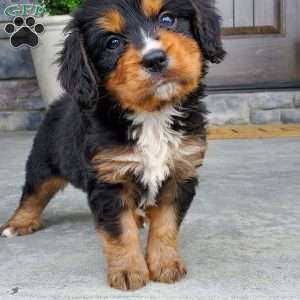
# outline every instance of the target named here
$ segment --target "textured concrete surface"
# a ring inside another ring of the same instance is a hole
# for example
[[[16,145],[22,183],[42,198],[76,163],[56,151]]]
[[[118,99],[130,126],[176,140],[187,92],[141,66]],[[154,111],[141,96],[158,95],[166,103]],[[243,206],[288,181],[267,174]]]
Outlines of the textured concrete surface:
[[[300,139],[281,139],[279,140],[223,141],[210,142],[207,160],[201,171],[201,182],[197,196],[182,229],[181,244],[181,252],[189,269],[188,277],[178,284],[172,285],[152,283],[143,289],[132,293],[113,290],[105,284],[105,262],[101,252],[84,195],[70,187],[56,197],[46,211],[44,220],[46,225],[44,230],[30,236],[13,239],[0,239],[0,300],[18,299],[38,300],[67,299],[230,299],[300,299]],[[17,204],[24,175],[23,171],[25,159],[32,141],[32,134],[17,134],[0,134],[0,224],[7,220]],[[141,234],[145,241],[145,230]]]

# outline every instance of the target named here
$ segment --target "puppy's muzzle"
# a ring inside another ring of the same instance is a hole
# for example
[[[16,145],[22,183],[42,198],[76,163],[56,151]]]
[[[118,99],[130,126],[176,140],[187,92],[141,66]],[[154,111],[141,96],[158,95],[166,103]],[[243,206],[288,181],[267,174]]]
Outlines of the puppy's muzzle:
[[[153,50],[145,55],[142,61],[142,63],[144,67],[148,72],[153,73],[163,73],[167,68],[169,63],[167,55],[165,51],[161,50]]]

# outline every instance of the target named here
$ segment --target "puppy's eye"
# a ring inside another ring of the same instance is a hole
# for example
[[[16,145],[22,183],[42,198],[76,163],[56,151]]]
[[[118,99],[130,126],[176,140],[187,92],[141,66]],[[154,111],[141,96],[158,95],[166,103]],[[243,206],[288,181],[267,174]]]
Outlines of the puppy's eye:
[[[118,49],[121,45],[122,43],[120,39],[115,37],[111,38],[107,41],[107,48],[111,50],[113,50]]]
[[[166,13],[161,14],[159,20],[160,26],[170,28],[174,27],[176,24],[177,19],[176,18],[175,16],[168,12],[164,12]]]

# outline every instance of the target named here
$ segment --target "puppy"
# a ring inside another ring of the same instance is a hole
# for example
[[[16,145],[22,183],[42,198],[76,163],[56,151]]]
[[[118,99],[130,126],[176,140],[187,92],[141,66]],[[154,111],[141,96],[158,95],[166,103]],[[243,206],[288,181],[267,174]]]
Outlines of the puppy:
[[[185,276],[186,268],[177,251],[178,230],[195,194],[197,183],[197,170],[203,162],[206,146],[206,108],[200,99],[204,97],[203,77],[206,73],[208,62],[219,63],[225,56],[220,37],[220,19],[211,0],[86,0],[76,12],[67,29],[68,34],[59,61],[61,66],[59,78],[66,92],[49,110],[36,136],[26,167],[26,179],[19,207],[7,223],[2,228],[2,236],[9,237],[29,234],[40,229],[42,212],[55,194],[69,183],[87,193],[89,205],[94,216],[98,234],[101,238],[108,265],[108,282],[111,287],[127,290],[141,288],[150,280],[168,283],[176,282]],[[149,223],[149,237],[145,256],[139,241],[139,228],[146,218]]]

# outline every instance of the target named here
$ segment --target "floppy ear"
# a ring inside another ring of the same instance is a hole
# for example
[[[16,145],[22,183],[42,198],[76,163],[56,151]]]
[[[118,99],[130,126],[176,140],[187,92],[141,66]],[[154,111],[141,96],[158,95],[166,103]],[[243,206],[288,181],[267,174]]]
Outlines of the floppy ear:
[[[60,65],[60,69],[58,77],[62,86],[68,94],[84,108],[88,109],[93,108],[98,99],[98,86],[95,72],[91,63],[86,53],[84,42],[79,30],[70,24],[66,29],[67,32],[70,27],[71,31],[65,40],[63,49],[60,54],[58,61]]]
[[[224,58],[226,54],[223,48],[221,37],[221,17],[217,14],[214,0],[192,0],[193,5],[196,11],[194,23],[196,37],[198,40],[204,52],[204,58],[214,63],[220,63]]]

